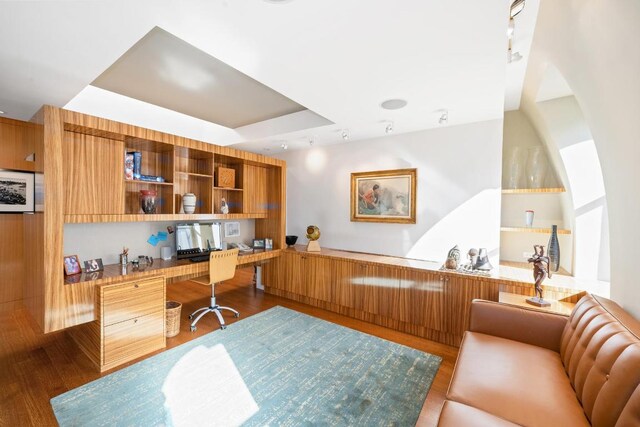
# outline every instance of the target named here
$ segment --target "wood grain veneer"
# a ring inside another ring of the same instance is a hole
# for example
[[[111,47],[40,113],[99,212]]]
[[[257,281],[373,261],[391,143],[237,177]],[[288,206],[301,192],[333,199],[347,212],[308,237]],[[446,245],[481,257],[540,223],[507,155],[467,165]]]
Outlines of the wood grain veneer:
[[[21,302],[23,298],[23,289],[25,282],[25,258],[26,254],[24,248],[23,214],[5,214],[0,216],[0,234],[3,236],[0,240],[0,273],[0,311],[6,303]]]
[[[268,191],[267,176],[268,172],[267,168],[244,164],[244,168],[243,177],[244,181],[243,188],[244,190],[242,194],[243,200],[243,213],[266,213],[268,210]]]
[[[30,248],[34,253],[31,271],[25,292],[31,312],[46,333],[94,321],[94,285],[100,281],[122,281],[122,273],[104,274],[99,280],[88,280],[83,276],[64,280],[61,267],[64,223],[143,221],[171,221],[255,218],[258,236],[273,238],[275,249],[281,248],[284,242],[285,194],[285,161],[202,142],[45,105],[34,118],[34,129],[42,129],[35,138],[34,144],[41,147],[41,156],[36,156],[36,166],[44,178],[43,212],[34,216],[25,229],[25,236],[35,244]],[[232,165],[238,172],[237,178],[242,182],[245,167],[257,171],[250,184],[261,187],[236,192],[238,200],[244,201],[244,193],[253,194],[254,212],[247,212],[241,207],[229,215],[213,214],[214,197],[213,180],[214,166],[219,163]],[[163,175],[168,182],[163,185],[125,182],[123,178],[123,157],[126,150],[143,152],[142,174]],[[139,214],[137,195],[143,188],[156,188],[160,193],[160,214],[150,215]],[[196,192],[201,205],[197,213],[192,215],[175,214],[180,208],[179,197],[186,192]],[[201,274],[199,266],[174,265],[163,270],[168,279]],[[261,262],[279,254],[275,251],[268,254],[257,254],[244,258],[244,262]],[[142,277],[151,273],[135,272]]]
[[[34,171],[36,166],[35,162],[26,160],[27,157],[35,153],[38,135],[38,124],[4,118],[0,117],[0,169],[6,169],[22,171]]]
[[[266,292],[381,325],[434,340],[445,344],[457,346],[468,327],[471,302],[475,298],[498,301],[500,291],[516,292],[525,295],[533,290],[533,283],[501,277],[498,271],[493,277],[472,276],[459,273],[439,270],[439,264],[431,262],[392,257],[325,249],[318,253],[309,253],[298,246],[284,250],[282,257],[265,266],[263,279]],[[560,296],[566,301],[574,303],[584,292],[574,289],[550,287],[548,293],[549,297]]]
[[[122,141],[69,132],[65,132],[62,144],[62,155],[64,164],[62,168],[63,178],[65,214],[118,214],[124,212],[124,181],[118,171],[123,171],[123,158],[124,146]]]

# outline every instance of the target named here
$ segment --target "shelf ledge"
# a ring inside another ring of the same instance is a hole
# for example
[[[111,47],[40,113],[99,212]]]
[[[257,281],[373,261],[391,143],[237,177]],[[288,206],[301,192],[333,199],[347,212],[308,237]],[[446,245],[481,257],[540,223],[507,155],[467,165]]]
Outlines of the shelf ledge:
[[[88,214],[64,214],[64,223],[92,223],[115,222],[146,222],[169,221],[215,220],[248,219],[262,219],[267,218],[267,213],[233,213],[229,214],[137,214],[98,214],[94,215]]]
[[[502,194],[545,194],[562,193],[566,191],[565,188],[559,188],[548,188],[526,189],[502,189]]]
[[[515,232],[528,233],[532,233],[551,234],[551,228],[529,227],[501,227],[501,232]],[[572,230],[563,229],[558,229],[556,234],[563,235],[570,235]]]

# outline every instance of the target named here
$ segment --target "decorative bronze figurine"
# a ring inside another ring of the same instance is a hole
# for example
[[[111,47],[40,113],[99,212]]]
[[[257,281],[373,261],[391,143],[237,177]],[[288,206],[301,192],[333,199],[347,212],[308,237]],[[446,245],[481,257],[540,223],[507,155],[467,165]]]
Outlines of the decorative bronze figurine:
[[[526,299],[527,303],[541,307],[550,306],[550,302],[544,301],[542,284],[545,279],[552,276],[552,274],[549,270],[550,257],[544,255],[544,246],[540,245],[534,245],[534,255],[528,259],[528,263],[533,263],[533,274],[535,282],[535,288],[536,296]]]

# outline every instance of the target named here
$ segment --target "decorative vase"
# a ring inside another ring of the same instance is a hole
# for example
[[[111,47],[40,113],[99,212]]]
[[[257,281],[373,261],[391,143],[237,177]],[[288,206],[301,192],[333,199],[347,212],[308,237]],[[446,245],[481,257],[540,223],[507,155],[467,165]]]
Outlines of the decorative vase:
[[[527,227],[532,227],[533,223],[534,215],[534,211],[532,210],[526,210],[525,213],[525,222]]]
[[[183,195],[182,199],[182,203],[183,209],[185,214],[192,214],[195,212],[196,206],[196,198],[195,194],[191,193],[187,193]]]
[[[521,183],[523,172],[523,164],[522,160],[524,151],[522,147],[514,147],[510,154],[508,158],[508,177],[507,188],[516,189],[521,187]]]
[[[157,192],[154,190],[140,190],[140,202],[142,211],[146,214],[156,214],[156,200]]]
[[[550,238],[548,243],[547,250],[547,255],[549,258],[549,270],[552,272],[558,272],[560,265],[560,250],[558,238],[557,233],[557,225],[552,225],[552,230]]]
[[[528,188],[542,188],[545,180],[548,166],[545,153],[541,147],[532,147],[527,150],[528,152],[526,170]]]

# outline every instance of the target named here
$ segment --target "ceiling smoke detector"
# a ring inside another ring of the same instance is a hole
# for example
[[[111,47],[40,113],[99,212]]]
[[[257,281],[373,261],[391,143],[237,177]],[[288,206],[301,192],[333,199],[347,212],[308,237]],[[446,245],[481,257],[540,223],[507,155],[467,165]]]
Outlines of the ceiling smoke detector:
[[[380,104],[380,106],[384,109],[391,110],[395,110],[400,109],[406,106],[407,105],[407,101],[403,99],[388,99]]]

